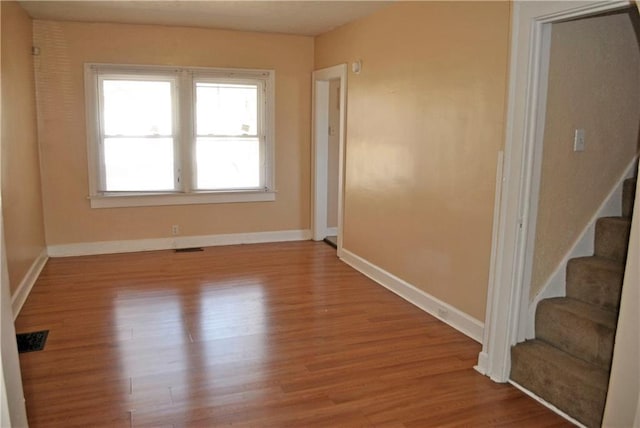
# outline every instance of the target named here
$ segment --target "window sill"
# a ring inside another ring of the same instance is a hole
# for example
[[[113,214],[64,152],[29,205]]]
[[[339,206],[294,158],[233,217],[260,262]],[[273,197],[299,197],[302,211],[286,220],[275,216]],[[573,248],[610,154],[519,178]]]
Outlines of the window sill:
[[[259,202],[275,201],[276,191],[230,191],[228,192],[177,193],[143,194],[115,195],[96,195],[90,197],[91,208],[141,207],[146,206],[182,205],[201,204],[230,203]]]

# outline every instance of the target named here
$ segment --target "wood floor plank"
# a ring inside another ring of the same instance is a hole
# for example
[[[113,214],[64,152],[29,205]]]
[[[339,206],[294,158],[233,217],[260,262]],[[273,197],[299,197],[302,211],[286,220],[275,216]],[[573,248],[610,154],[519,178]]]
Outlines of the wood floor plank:
[[[330,426],[570,426],[567,422],[511,386],[496,384],[472,369],[481,346],[370,280],[338,260],[333,249],[324,243],[298,242],[205,248],[203,252],[183,253],[163,251],[49,259],[16,322],[17,332],[50,329],[46,350],[20,355],[30,426],[35,427],[107,426],[122,427],[287,426],[297,427]]]

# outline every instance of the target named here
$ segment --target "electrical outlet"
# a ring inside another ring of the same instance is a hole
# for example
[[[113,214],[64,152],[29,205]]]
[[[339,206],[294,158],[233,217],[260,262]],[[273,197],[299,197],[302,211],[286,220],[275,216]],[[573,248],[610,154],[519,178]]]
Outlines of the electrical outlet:
[[[178,235],[180,234],[180,230],[179,225],[172,225],[172,230],[171,228],[172,234],[173,236]]]

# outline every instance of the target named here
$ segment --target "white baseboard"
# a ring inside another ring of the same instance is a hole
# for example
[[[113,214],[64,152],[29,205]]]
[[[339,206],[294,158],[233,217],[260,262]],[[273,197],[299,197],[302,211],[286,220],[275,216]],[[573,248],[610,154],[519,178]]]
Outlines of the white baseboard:
[[[562,297],[566,295],[566,268],[569,260],[573,258],[589,256],[593,255],[594,251],[595,226],[598,219],[602,217],[613,216],[620,216],[622,208],[621,206],[623,182],[628,178],[633,177],[637,168],[637,161],[635,158],[625,170],[604,200],[598,208],[578,237],[547,280],[541,290],[530,303],[528,308],[527,319],[526,338],[531,340],[535,335],[535,314],[538,303],[544,299],[555,297]]]
[[[326,231],[326,235],[329,236],[337,236],[338,233],[337,228],[338,227],[327,227]]]
[[[488,353],[483,351],[479,353],[477,365],[473,367],[476,371],[483,375],[487,375],[488,371],[488,366],[489,358]]]
[[[514,381],[510,380],[509,379],[509,383],[516,388],[557,414],[578,427],[583,428],[587,428],[587,427],[555,406],[535,394]]]
[[[483,336],[483,323],[461,311],[421,290],[355,254],[343,248],[340,253],[339,257],[346,263],[373,280],[419,308],[444,322],[481,344]]]
[[[44,248],[36,258],[13,294],[11,300],[12,310],[15,321],[36,281],[38,278],[48,259],[47,251]]]
[[[131,240],[94,242],[54,245],[48,246],[48,253],[50,257],[63,257],[133,252],[198,247],[278,242],[311,240],[311,230],[286,230],[284,231],[276,231],[245,233],[210,235],[190,236],[166,238]]]

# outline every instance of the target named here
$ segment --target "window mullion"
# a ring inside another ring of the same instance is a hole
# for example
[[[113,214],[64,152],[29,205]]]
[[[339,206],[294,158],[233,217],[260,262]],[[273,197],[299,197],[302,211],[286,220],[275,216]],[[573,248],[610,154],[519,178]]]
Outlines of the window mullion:
[[[178,144],[180,156],[180,172],[181,182],[180,190],[187,193],[191,192],[194,188],[193,169],[193,104],[192,73],[187,70],[183,70],[180,74],[180,88],[179,92],[180,102],[180,111],[179,109],[180,120],[182,125],[180,131]]]
[[[98,178],[98,192],[103,193],[106,189],[106,175],[105,154],[104,152],[105,148],[104,141],[105,137],[104,124],[104,94],[102,88],[102,77],[96,72],[96,89],[98,97],[97,101],[98,105],[96,113],[97,122],[97,131],[98,145],[97,156]]]
[[[262,187],[266,190],[271,187],[270,180],[268,176],[268,168],[269,162],[268,158],[269,153],[268,146],[272,142],[267,139],[266,130],[268,109],[267,100],[268,101],[266,83],[263,81],[260,86],[260,96],[258,104],[259,108],[258,113],[258,133],[260,137],[260,178]]]

